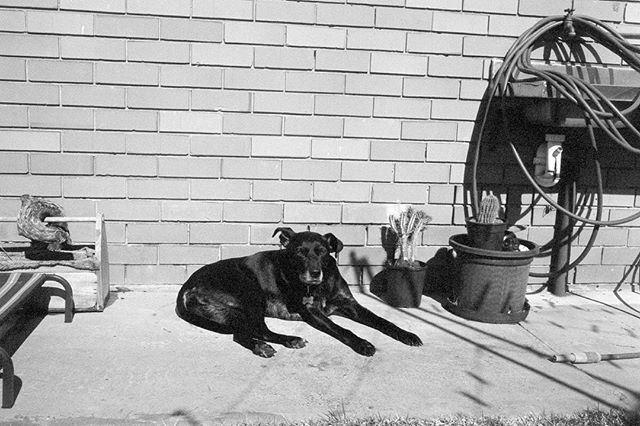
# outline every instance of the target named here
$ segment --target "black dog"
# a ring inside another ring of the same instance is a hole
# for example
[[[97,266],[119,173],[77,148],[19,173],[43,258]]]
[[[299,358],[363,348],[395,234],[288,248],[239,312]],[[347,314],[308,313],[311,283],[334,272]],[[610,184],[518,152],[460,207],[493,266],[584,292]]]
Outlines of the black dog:
[[[419,337],[398,327],[361,306],[353,297],[345,281],[339,272],[336,261],[329,253],[342,251],[343,243],[332,234],[321,235],[313,232],[295,233],[291,228],[277,228],[273,235],[280,233],[280,240],[285,249],[261,252],[246,257],[227,259],[202,267],[193,274],[182,287],[177,296],[177,312],[180,317],[193,324],[212,331],[234,334],[234,341],[263,357],[272,357],[276,350],[265,342],[277,343],[290,348],[303,348],[307,342],[300,337],[278,334],[269,330],[264,320],[265,316],[291,320],[301,319],[313,327],[336,338],[361,355],[370,356],[375,353],[375,346],[331,321],[328,316],[332,314],[338,314],[376,329],[410,346],[423,345]]]

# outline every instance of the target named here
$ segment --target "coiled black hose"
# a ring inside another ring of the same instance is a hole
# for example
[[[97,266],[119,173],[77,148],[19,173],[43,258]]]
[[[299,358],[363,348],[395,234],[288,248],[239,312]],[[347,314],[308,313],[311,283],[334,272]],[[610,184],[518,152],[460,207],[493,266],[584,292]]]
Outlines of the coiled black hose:
[[[640,93],[627,108],[620,110],[596,88],[576,77],[550,69],[536,68],[531,61],[531,55],[536,48],[554,43],[555,51],[560,55],[564,54],[566,60],[570,60],[572,55],[582,63],[586,60],[579,49],[572,49],[576,43],[586,47],[583,37],[587,37],[600,44],[616,54],[633,69],[640,73],[640,48],[629,43],[612,27],[596,19],[587,16],[573,15],[573,10],[568,10],[566,15],[553,16],[542,19],[518,38],[506,54],[502,65],[490,82],[479,128],[472,166],[472,207],[474,215],[479,211],[477,172],[484,129],[487,123],[491,104],[494,97],[499,96],[503,104],[510,91],[509,83],[514,82],[518,73],[530,76],[533,80],[546,82],[561,95],[582,110],[594,156],[597,187],[596,219],[581,216],[566,209],[553,200],[537,182],[528,170],[512,141],[507,142],[517,162],[527,179],[538,193],[559,213],[565,214],[574,221],[594,225],[592,234],[583,251],[573,262],[559,270],[549,274],[531,273],[532,276],[543,277],[557,276],[577,266],[585,257],[593,245],[599,227],[621,225],[640,218],[640,212],[615,220],[602,220],[603,204],[603,189],[602,172],[598,158],[598,148],[593,128],[599,128],[615,143],[634,154],[640,154],[640,149],[632,145],[619,131],[616,123],[621,123],[628,129],[635,140],[640,142],[640,132],[626,117],[640,106]],[[569,52],[564,48],[569,45]]]

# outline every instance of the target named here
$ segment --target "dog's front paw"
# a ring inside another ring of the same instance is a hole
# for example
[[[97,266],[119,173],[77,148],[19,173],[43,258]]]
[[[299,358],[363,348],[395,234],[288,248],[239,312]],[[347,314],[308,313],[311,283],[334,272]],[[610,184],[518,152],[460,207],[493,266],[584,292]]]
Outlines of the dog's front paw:
[[[403,343],[410,346],[421,346],[424,344],[418,336],[414,334],[409,332],[405,332],[405,333],[399,336],[398,340]]]
[[[298,349],[302,348],[306,346],[307,341],[301,337],[291,336],[290,339],[283,344],[284,346],[289,348]]]
[[[365,356],[372,356],[376,353],[376,348],[372,344],[365,340],[361,340],[357,342],[352,346],[353,350],[359,354]]]
[[[261,357],[266,358],[270,358],[274,356],[276,352],[276,351],[273,347],[268,344],[264,342],[257,342],[253,348],[253,353]]]

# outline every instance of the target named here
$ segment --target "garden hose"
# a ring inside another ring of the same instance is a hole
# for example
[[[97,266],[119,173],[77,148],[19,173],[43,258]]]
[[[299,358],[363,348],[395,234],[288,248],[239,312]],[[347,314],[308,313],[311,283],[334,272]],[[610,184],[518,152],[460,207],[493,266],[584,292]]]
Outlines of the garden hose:
[[[602,354],[592,351],[587,352],[579,352],[564,354],[558,354],[548,358],[552,362],[559,362],[577,364],[597,363],[601,361],[628,359],[640,358],[640,352],[611,354]]]
[[[627,108],[620,110],[596,88],[576,77],[549,69],[535,68],[531,61],[531,54],[538,47],[547,46],[553,41],[552,47],[560,61],[570,61],[571,57],[583,63],[587,61],[581,48],[590,49],[583,37],[589,38],[616,54],[633,69],[640,73],[640,48],[629,43],[612,27],[596,19],[581,15],[574,15],[572,9],[568,9],[566,15],[550,16],[539,21],[516,40],[505,56],[501,67],[490,80],[486,93],[472,164],[472,188],[471,193],[473,214],[477,214],[479,202],[477,175],[482,140],[493,97],[500,96],[503,107],[506,97],[511,91],[510,83],[518,81],[544,81],[564,98],[582,110],[593,154],[597,187],[596,219],[592,219],[572,212],[561,206],[545,192],[528,170],[513,142],[509,139],[508,144],[520,168],[537,193],[558,212],[566,215],[574,222],[593,225],[593,232],[582,253],[572,262],[561,269],[548,274],[530,273],[537,277],[551,277],[564,273],[578,265],[588,253],[594,243],[599,227],[621,225],[640,218],[640,212],[615,220],[602,220],[604,191],[601,167],[598,158],[598,148],[593,128],[598,128],[619,146],[632,153],[640,154],[640,148],[632,145],[620,132],[616,124],[621,123],[628,129],[636,142],[640,141],[640,131],[626,117],[640,106],[640,94],[636,96]],[[541,246],[545,249],[541,256],[547,255],[546,251],[552,246],[551,242]],[[525,80],[515,78],[519,74],[530,76]],[[506,131],[506,118],[503,114],[503,123]]]

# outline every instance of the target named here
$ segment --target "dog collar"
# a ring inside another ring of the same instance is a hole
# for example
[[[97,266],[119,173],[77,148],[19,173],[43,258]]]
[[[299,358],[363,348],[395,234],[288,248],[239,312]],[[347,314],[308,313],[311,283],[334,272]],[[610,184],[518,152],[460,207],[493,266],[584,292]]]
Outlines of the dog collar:
[[[308,307],[312,305],[314,301],[314,299],[312,295],[310,295],[310,288],[307,284],[307,287],[306,296],[303,296],[302,299],[302,303],[306,306]]]

